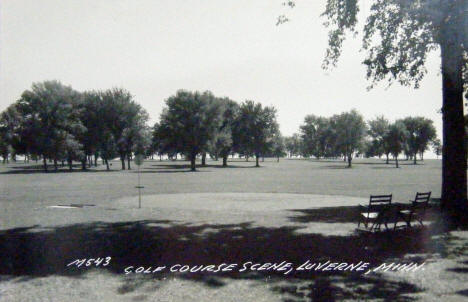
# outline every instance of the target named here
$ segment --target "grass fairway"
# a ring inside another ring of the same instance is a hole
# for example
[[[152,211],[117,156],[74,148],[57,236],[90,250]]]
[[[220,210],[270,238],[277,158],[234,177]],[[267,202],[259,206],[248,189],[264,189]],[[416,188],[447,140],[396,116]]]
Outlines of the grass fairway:
[[[434,197],[440,197],[441,161],[427,160],[415,166],[404,161],[399,169],[380,160],[355,160],[351,170],[342,161],[280,160],[266,159],[261,168],[253,167],[254,163],[237,160],[229,162],[230,167],[222,168],[219,162],[211,161],[197,172],[189,172],[188,162],[146,161],[141,168],[142,208],[138,209],[136,169],[119,172],[120,162],[113,162],[112,171],[105,172],[103,165],[84,173],[78,170],[43,173],[39,165],[23,163],[0,165],[0,301],[304,301],[407,301],[414,299],[425,301],[459,301],[466,297],[468,236],[465,232],[439,233],[436,228],[428,227],[376,235],[356,234],[356,205],[367,201],[370,194],[393,194],[395,201],[408,201],[418,191],[432,191]],[[381,262],[427,261],[423,270],[416,272],[377,272],[366,275],[355,272],[320,272],[240,271],[182,273],[168,271],[174,264],[185,264],[190,266],[230,264],[291,262],[295,268],[308,260],[355,263],[363,261],[377,267]],[[109,265],[67,266],[74,259],[110,257]],[[167,266],[163,271],[146,274],[124,273],[129,266],[151,271],[158,266]],[[434,287],[434,275],[439,279]]]

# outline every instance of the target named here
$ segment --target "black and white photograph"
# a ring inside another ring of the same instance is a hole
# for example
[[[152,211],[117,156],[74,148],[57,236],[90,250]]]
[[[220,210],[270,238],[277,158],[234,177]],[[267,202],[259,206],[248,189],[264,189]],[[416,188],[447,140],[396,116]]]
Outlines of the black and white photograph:
[[[68,301],[141,302],[357,302],[468,301],[468,201],[467,197],[468,69],[468,0],[0,0],[0,302]]]

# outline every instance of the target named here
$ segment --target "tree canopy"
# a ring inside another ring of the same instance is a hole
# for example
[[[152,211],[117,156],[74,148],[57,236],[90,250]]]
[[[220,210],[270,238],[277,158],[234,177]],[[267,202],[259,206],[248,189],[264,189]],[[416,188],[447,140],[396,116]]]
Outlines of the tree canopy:
[[[215,101],[214,95],[210,92],[203,92],[203,93],[180,90],[173,96],[169,97],[166,101],[166,107],[161,115],[160,122],[160,134],[167,148],[183,153],[190,159],[192,172],[196,170],[195,161],[197,154],[208,149],[208,143],[213,139],[217,129],[219,129],[221,121],[220,116],[220,104]]]
[[[268,106],[263,107],[261,103],[256,103],[253,101],[247,100],[240,105],[239,114],[234,126],[235,148],[237,152],[244,154],[253,154],[256,158],[256,166],[259,167],[259,158],[262,154],[266,154],[272,146],[274,137],[279,132],[278,124],[276,118],[276,109]]]

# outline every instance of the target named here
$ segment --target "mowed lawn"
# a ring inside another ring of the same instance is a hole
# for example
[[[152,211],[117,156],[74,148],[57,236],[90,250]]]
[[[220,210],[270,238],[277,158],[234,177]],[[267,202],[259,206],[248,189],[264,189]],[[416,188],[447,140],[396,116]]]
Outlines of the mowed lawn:
[[[180,161],[169,161],[147,160],[141,168],[141,182],[145,187],[142,194],[229,192],[260,193],[292,193],[367,197],[371,194],[393,194],[396,201],[407,201],[418,191],[432,191],[434,197],[440,197],[441,181],[441,160],[426,160],[415,165],[411,162],[400,161],[401,168],[396,169],[393,162],[387,165],[384,160],[372,159],[354,159],[352,169],[346,168],[346,163],[338,160],[319,160],[281,159],[279,163],[274,159],[266,159],[259,168],[254,168],[254,162],[237,159],[232,159],[227,168],[221,167],[221,162],[207,160],[207,167],[199,167],[197,172],[189,172],[188,162]],[[121,197],[136,195],[137,175],[136,165],[132,165],[132,170],[120,171],[120,162],[114,161],[109,172],[101,165],[84,173],[77,168],[71,173],[64,167],[57,173],[52,172],[44,173],[39,165],[24,163],[0,165],[1,203],[35,203],[39,202],[52,203],[56,202],[67,203],[106,203]]]
[[[406,202],[418,191],[433,191],[433,197],[440,197],[441,165],[440,160],[426,160],[415,165],[403,160],[399,169],[378,159],[355,159],[350,170],[343,161],[331,160],[267,159],[256,169],[253,161],[234,159],[223,169],[220,162],[208,160],[206,167],[199,167],[197,172],[189,172],[188,162],[148,160],[140,168],[142,191],[142,208],[138,209],[136,165],[131,170],[119,171],[120,162],[114,161],[109,172],[101,165],[86,172],[80,171],[78,165],[72,173],[63,168],[58,172],[43,173],[40,164],[18,162],[0,166],[0,301],[293,301],[351,301],[374,300],[408,301],[415,298],[424,301],[458,301],[466,296],[468,235],[464,232],[440,233],[428,227],[371,237],[353,232],[356,226],[356,205],[367,202],[370,194],[393,194],[395,201]],[[360,274],[294,273],[287,276],[277,272],[211,273],[163,273],[143,275],[124,275],[124,267],[184,264],[192,265],[253,262],[257,263],[289,261],[298,266],[306,260],[325,261],[329,259],[347,262],[370,261],[373,265],[394,261],[427,261],[425,270],[413,273],[372,273],[365,276]],[[66,266],[75,259],[112,256],[111,266],[98,268]],[[75,208],[53,208],[58,205],[79,207]],[[438,275],[438,285],[434,287],[433,278]]]

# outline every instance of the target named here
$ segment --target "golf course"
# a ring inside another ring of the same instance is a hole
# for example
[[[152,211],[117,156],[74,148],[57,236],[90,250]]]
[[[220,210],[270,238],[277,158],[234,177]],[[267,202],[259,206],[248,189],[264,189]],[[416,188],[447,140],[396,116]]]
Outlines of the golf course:
[[[399,169],[378,159],[354,159],[353,168],[347,168],[343,160],[280,159],[267,158],[256,168],[254,162],[236,158],[229,160],[229,166],[224,169],[219,161],[208,160],[206,166],[191,172],[187,161],[147,160],[139,167],[134,164],[132,170],[117,170],[119,162],[113,161],[109,172],[104,165],[84,171],[64,167],[55,172],[43,172],[41,164],[17,162],[0,166],[1,201],[0,206],[0,301],[337,301],[461,301],[467,294],[468,233],[463,231],[442,233],[437,226],[437,199],[440,195],[441,165],[440,160],[428,159],[415,165],[410,161],[401,161]],[[358,204],[366,205],[371,194],[393,194],[393,202],[408,202],[418,192],[431,191],[433,198],[423,227],[417,224],[410,228],[369,233],[356,232],[359,215]],[[327,263],[367,264],[366,270],[300,270],[301,265],[307,262],[321,264]],[[417,270],[378,269],[384,263],[415,263],[422,266]],[[138,200],[138,173],[142,188],[141,209]]]

